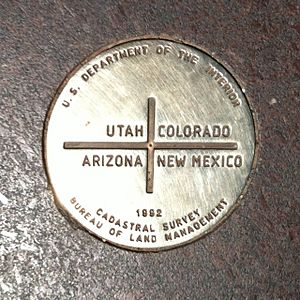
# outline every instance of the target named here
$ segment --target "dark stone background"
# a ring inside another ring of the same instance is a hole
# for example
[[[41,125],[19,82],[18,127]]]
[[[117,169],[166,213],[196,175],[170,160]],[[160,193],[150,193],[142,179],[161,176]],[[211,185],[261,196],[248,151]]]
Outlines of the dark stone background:
[[[299,138],[300,38],[300,1],[275,0],[211,1],[70,1],[31,0],[17,1],[1,0],[0,8],[0,191],[7,199],[2,198],[0,212],[0,299],[257,299],[299,299],[299,249],[300,245],[299,204]],[[156,35],[165,34],[198,45],[211,53],[232,70],[243,87],[256,112],[260,129],[260,151],[257,170],[243,203],[219,229],[203,239],[178,249],[160,253],[138,253],[122,250],[100,241],[86,233],[73,227],[57,210],[48,186],[42,159],[42,146],[43,124],[49,104],[58,86],[70,70],[93,51],[112,42],[150,34]]]

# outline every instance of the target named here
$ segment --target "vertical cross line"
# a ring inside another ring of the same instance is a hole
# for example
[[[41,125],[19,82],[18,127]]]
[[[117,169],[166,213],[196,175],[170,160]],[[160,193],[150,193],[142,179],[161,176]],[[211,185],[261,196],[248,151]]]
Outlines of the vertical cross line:
[[[154,149],[155,127],[155,107],[156,103],[154,97],[149,97],[148,100],[148,124],[147,129],[148,127],[147,136],[147,164],[146,185],[146,192],[149,193],[153,193],[154,175]]]

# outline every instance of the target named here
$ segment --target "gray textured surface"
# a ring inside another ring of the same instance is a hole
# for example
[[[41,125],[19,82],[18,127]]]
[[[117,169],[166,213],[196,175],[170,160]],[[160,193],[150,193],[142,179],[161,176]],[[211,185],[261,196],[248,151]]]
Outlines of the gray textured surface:
[[[239,1],[239,4],[229,1],[154,1],[34,1],[0,1],[0,191],[8,200],[1,198],[0,217],[0,299],[217,299],[256,299],[299,299],[299,249],[300,245],[299,210],[299,84],[300,65],[299,56],[300,45],[299,1]],[[43,123],[48,107],[57,87],[72,67],[93,51],[113,41],[146,34],[166,34],[196,44],[212,53],[232,69],[242,84],[257,113],[261,132],[261,148],[258,168],[243,204],[219,229],[204,239],[179,249],[156,254],[142,254],[124,251],[104,243],[86,233],[73,227],[56,209],[47,185],[42,158],[42,145]]]

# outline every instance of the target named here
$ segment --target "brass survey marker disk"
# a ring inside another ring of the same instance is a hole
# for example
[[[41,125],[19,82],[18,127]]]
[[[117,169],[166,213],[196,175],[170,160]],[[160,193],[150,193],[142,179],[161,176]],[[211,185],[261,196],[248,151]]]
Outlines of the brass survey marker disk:
[[[45,157],[49,178],[59,204],[86,229],[102,239],[125,248],[144,251],[166,249],[187,243],[208,233],[226,218],[243,195],[254,163],[256,137],[253,119],[249,106],[242,91],[230,74],[215,60],[197,48],[175,41],[160,39],[142,39],[122,43],[96,53],[75,69],[64,82],[54,100],[48,115],[45,136]]]

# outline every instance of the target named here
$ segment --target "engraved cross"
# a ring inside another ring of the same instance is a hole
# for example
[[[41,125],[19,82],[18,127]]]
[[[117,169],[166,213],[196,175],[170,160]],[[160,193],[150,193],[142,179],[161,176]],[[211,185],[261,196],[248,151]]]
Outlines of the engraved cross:
[[[237,150],[237,143],[233,142],[155,142],[155,119],[156,99],[153,97],[148,97],[148,115],[147,138],[147,142],[72,142],[64,142],[64,149],[108,149],[112,150],[115,149],[138,150],[147,150],[147,162],[146,185],[146,193],[153,193],[154,175],[154,154],[155,150],[166,150],[170,149],[187,150],[199,149],[204,150]]]

